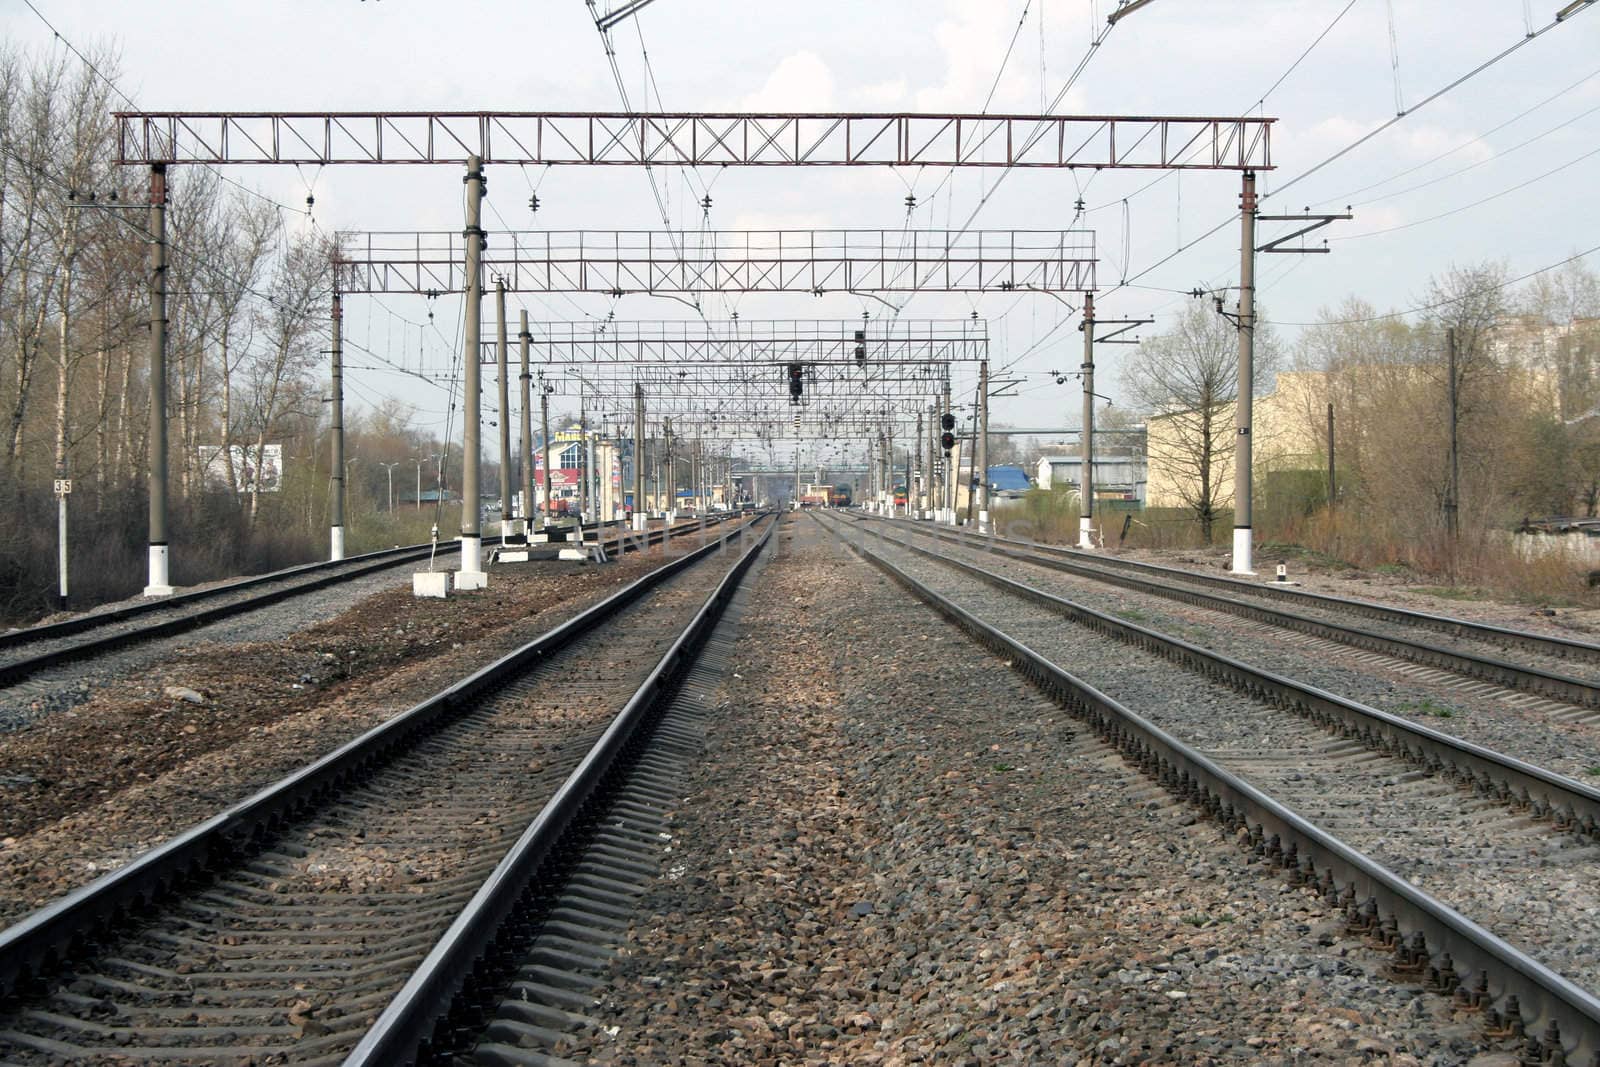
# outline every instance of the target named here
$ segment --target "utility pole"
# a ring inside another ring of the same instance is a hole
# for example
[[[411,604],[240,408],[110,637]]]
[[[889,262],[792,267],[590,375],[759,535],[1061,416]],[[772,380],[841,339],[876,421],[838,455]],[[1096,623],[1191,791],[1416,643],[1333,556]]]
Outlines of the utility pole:
[[[1334,511],[1336,507],[1336,493],[1337,485],[1335,475],[1335,423],[1334,404],[1330,401],[1327,405],[1328,476],[1328,483],[1327,492],[1329,513]]]
[[[461,560],[455,583],[458,590],[481,589],[487,587],[487,574],[482,570],[480,521],[481,391],[481,267],[484,233],[481,226],[481,204],[485,188],[481,156],[468,156],[467,171],[466,226],[464,374],[464,412],[463,489],[461,535]]]
[[[528,312],[524,309],[520,312],[519,333],[520,355],[520,447],[518,459],[522,498],[522,535],[525,544],[531,544],[534,511],[532,467],[531,397],[530,346],[531,336],[528,324]]]
[[[1458,521],[1459,505],[1458,398],[1457,364],[1458,358],[1456,334],[1453,326],[1446,329],[1447,365],[1447,396],[1449,424],[1448,451],[1449,468],[1447,493],[1444,508],[1447,533],[1451,541],[1452,565],[1453,570],[1455,544],[1459,531]]]
[[[1253,575],[1252,510],[1252,448],[1253,380],[1255,231],[1258,209],[1255,172],[1243,171],[1241,198],[1241,270],[1238,312],[1238,394],[1236,404],[1236,433],[1234,499],[1233,574]]]
[[[935,484],[937,457],[937,440],[939,436],[937,402],[928,405],[928,429],[921,444],[926,458],[924,480],[924,518],[930,521],[936,520],[937,499]]]
[[[894,450],[894,435],[892,425],[886,436],[885,443],[884,463],[887,482],[889,486],[888,509],[890,517],[894,517],[896,513],[896,507],[894,489],[894,464],[893,460]]]
[[[919,479],[915,481],[910,473],[910,456],[908,456],[907,499],[908,518],[920,518],[922,503],[919,489],[926,484],[925,472],[918,471]],[[916,456],[916,468],[923,468],[926,455],[923,413],[919,411],[917,417],[916,446],[908,451]]]
[[[498,401],[500,417],[498,421],[500,466],[499,479],[501,506],[500,533],[503,541],[510,536],[513,516],[511,470],[508,347],[507,325],[505,299],[505,280],[503,276],[496,279]]]
[[[577,498],[581,525],[589,510],[589,494],[588,473],[589,459],[587,449],[588,436],[585,407],[580,406],[578,429],[579,438],[578,445],[578,491]]]
[[[72,278],[72,266],[76,251],[77,225],[75,217],[67,228],[68,234],[59,312],[58,355],[61,371],[58,377],[58,422],[55,449],[55,490],[58,502],[58,610],[67,610],[69,593],[68,517],[67,501],[71,488],[66,417],[69,403],[68,354],[70,327],[70,297]]]
[[[645,444],[646,423],[644,395],[641,383],[635,383],[634,477],[632,530],[642,532],[646,530],[648,521],[645,500]]]
[[[958,453],[953,449],[946,454],[943,484],[944,513],[942,519],[952,525],[956,525],[957,518],[956,509],[956,476],[955,469],[958,464]],[[950,381],[947,376],[944,382],[944,394],[943,413],[953,415]]]
[[[345,558],[345,494],[346,489],[344,459],[342,329],[342,293],[335,291],[332,296],[331,329],[332,333],[331,356],[331,443],[330,560],[337,561]]]
[[[664,487],[666,491],[665,522],[670,525],[676,516],[676,474],[673,453],[673,440],[671,419],[669,415],[664,421],[664,448],[665,452],[663,466],[664,476]]]
[[[541,381],[541,429],[542,439],[544,512],[543,519],[547,525],[550,520],[550,510],[552,506],[552,468],[553,458],[549,428],[548,407],[548,398],[552,387]]]
[[[143,592],[145,596],[170,596],[174,591],[169,578],[169,546],[167,530],[167,492],[168,450],[166,408],[167,377],[166,362],[167,328],[166,305],[166,209],[167,193],[165,164],[155,164],[151,166],[149,232],[151,247],[149,289],[150,319],[149,387],[150,410],[148,436],[149,486],[148,517],[148,582]]]
[[[988,378],[988,363],[985,359],[980,364],[979,384],[978,439],[976,453],[976,490],[978,494],[978,528],[980,533],[988,533],[990,529],[990,489],[987,475],[988,459],[988,407],[989,401]]]
[[[1082,391],[1079,549],[1093,550],[1093,494],[1094,362],[1094,332],[1095,326],[1093,293],[1085,293],[1082,328],[1084,339],[1084,357],[1080,367]]]

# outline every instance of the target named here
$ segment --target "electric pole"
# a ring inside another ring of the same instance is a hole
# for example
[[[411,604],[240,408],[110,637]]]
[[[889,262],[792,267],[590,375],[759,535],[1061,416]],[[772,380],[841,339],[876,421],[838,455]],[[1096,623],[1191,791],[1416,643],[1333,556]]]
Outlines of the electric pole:
[[[1448,445],[1448,457],[1449,467],[1447,492],[1444,508],[1447,533],[1451,541],[1452,567],[1453,572],[1455,544],[1459,531],[1458,523],[1459,503],[1458,396],[1457,362],[1458,357],[1455,327],[1449,327],[1446,331],[1447,363],[1447,395],[1449,426]]]
[[[480,519],[481,397],[481,265],[484,233],[481,226],[481,204],[485,186],[481,156],[471,155],[467,164],[465,299],[464,373],[464,413],[463,488],[460,568],[456,576],[456,589],[463,590],[486,588],[487,576],[482,568]]]
[[[1232,574],[1253,575],[1252,510],[1252,451],[1253,383],[1255,230],[1258,209],[1255,172],[1243,171],[1241,198],[1241,270],[1238,312],[1238,393],[1236,403],[1236,425],[1233,558]]]
[[[1093,353],[1095,320],[1093,294],[1085,293],[1081,330],[1084,337],[1084,355],[1080,370],[1082,390],[1079,547],[1083,550],[1093,550],[1093,496],[1094,358]]]
[[[979,384],[978,439],[976,454],[975,489],[978,494],[978,527],[980,533],[990,533],[990,484],[987,477],[988,459],[988,422],[989,400],[988,360],[980,362]]]
[[[497,380],[499,411],[498,429],[500,465],[499,478],[501,513],[500,533],[503,541],[511,534],[513,512],[512,501],[509,394],[508,344],[505,298],[506,290],[504,276],[496,278],[497,344]]]
[[[541,422],[543,470],[543,522],[549,525],[552,502],[552,475],[551,468],[553,460],[549,428],[548,407],[548,398],[552,387],[541,381]]]
[[[166,363],[167,326],[166,309],[166,165],[155,164],[151,166],[149,231],[150,251],[149,303],[150,307],[149,398],[150,408],[148,438],[149,485],[148,518],[148,582],[143,592],[145,596],[170,596],[174,591],[169,579],[169,546],[167,528],[167,487],[168,453],[166,409],[167,376]]]
[[[534,509],[532,465],[531,399],[530,346],[531,337],[528,325],[528,312],[524,309],[520,312],[519,333],[520,355],[520,399],[521,403],[519,467],[522,498],[522,531],[524,544],[531,544]]]
[[[632,529],[639,533],[646,530],[648,521],[644,498],[645,486],[645,438],[646,426],[644,396],[642,384],[635,382],[635,401],[633,506]]]
[[[330,559],[335,561],[345,559],[345,480],[344,457],[342,331],[342,294],[335,290],[332,297],[331,329],[332,333],[331,358],[331,446]]]

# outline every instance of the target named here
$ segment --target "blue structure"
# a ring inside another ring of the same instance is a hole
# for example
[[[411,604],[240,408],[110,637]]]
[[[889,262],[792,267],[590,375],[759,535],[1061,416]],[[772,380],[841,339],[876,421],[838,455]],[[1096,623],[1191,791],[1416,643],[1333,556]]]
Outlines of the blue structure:
[[[1034,486],[1023,467],[1012,465],[996,465],[987,468],[988,486],[992,496],[1003,498],[1019,497]]]

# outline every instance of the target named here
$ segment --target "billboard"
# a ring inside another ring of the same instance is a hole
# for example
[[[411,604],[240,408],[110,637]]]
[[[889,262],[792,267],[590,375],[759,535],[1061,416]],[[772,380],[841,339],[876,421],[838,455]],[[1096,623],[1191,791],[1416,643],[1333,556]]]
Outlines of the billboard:
[[[231,456],[234,475],[232,490],[244,494],[256,488],[259,477],[259,492],[278,492],[282,486],[282,444],[266,444],[259,454],[259,472],[257,468],[258,451],[255,447],[235,445],[228,448],[226,457],[222,447],[217,445],[198,445],[197,452],[205,488],[225,490],[229,488],[228,467],[227,459]]]

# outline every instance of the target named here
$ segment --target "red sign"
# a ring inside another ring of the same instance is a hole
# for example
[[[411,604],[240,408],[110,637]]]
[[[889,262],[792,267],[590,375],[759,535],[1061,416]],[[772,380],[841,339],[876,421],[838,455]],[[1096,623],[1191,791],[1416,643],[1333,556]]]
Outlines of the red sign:
[[[552,489],[559,487],[564,488],[576,487],[579,483],[580,473],[579,468],[556,468],[551,470],[551,483]],[[542,463],[537,463],[535,467],[534,476],[536,482],[542,486],[544,474],[544,468]]]

